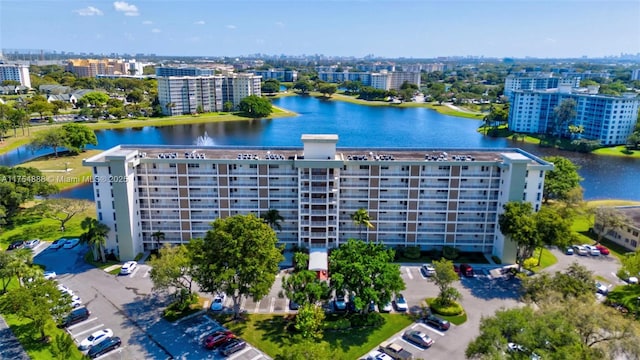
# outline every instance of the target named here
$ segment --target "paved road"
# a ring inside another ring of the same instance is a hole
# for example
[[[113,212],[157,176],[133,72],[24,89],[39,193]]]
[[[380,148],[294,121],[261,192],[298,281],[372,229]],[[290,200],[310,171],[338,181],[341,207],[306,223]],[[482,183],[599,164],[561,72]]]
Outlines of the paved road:
[[[4,319],[0,315],[0,358],[6,359],[19,360],[26,360],[30,359],[24,349],[6,323]]]

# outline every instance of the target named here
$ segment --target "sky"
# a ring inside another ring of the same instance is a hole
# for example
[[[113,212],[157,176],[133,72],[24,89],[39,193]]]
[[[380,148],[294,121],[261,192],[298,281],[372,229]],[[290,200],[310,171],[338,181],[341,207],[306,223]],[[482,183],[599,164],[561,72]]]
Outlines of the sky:
[[[132,0],[120,1],[98,0],[0,0],[0,49],[27,49],[108,54],[112,53],[129,54],[141,53],[174,56],[239,56],[259,53],[273,55],[314,55],[363,57],[369,55],[392,58],[432,58],[442,56],[526,57],[554,58],[575,57],[598,57],[640,52],[640,0],[390,0],[261,0]]]

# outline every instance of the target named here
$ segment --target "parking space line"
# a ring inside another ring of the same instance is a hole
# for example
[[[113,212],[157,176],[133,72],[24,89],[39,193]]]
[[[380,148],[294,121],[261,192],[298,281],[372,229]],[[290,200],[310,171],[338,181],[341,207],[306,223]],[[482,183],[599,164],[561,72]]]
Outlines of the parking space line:
[[[433,332],[441,336],[445,336],[446,335],[442,332],[431,327],[426,325],[427,324],[419,323],[415,324],[419,326],[420,326]]]
[[[246,310],[245,307],[246,303],[246,299],[244,296],[241,301],[240,308],[242,310]]]
[[[269,308],[269,312],[272,313],[274,312],[275,303],[275,299],[276,298],[272,297],[271,296]]]
[[[259,354],[256,356],[249,360],[257,360],[264,357],[263,356],[262,354],[261,354]]]
[[[405,269],[407,274],[409,278],[409,279],[413,279],[413,275],[411,273],[410,268],[406,267]]]
[[[95,326],[89,329],[82,331],[78,333],[73,333],[72,336],[76,337],[87,333],[95,330],[99,328],[104,326],[104,324],[100,324],[100,325]]]
[[[147,278],[149,276],[151,269],[148,269],[143,276],[143,278]]]
[[[136,267],[133,272],[129,275],[128,276],[128,277],[133,278],[138,271],[139,269],[139,267]]]
[[[76,324],[66,328],[68,329],[66,330],[70,331],[80,326],[96,320],[98,319],[97,317],[93,317],[93,318],[88,319],[82,322]]]
[[[103,359],[113,354],[120,354],[124,348],[125,347],[119,347],[118,349],[111,351],[105,354],[95,358],[95,360]]]
[[[404,343],[405,343],[419,350],[419,351],[423,351],[424,349],[408,341],[407,341],[403,338],[399,339]]]
[[[246,347],[246,348],[238,352],[227,358],[228,359],[234,359],[247,352],[253,349],[253,347],[249,346]]]

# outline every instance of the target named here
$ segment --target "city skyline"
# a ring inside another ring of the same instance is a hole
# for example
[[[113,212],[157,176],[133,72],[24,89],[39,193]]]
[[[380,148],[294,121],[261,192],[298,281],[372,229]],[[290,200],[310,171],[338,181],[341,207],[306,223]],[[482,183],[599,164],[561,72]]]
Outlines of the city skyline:
[[[458,1],[331,1],[323,0],[298,2],[282,1],[259,2],[249,1],[103,1],[32,1],[0,0],[0,48],[56,49],[78,53],[152,53],[168,56],[237,56],[260,53],[265,54],[348,56],[363,57],[372,54],[378,57],[432,58],[442,56],[526,57],[555,58],[604,57],[623,53],[640,54],[640,1],[486,1],[480,2]]]

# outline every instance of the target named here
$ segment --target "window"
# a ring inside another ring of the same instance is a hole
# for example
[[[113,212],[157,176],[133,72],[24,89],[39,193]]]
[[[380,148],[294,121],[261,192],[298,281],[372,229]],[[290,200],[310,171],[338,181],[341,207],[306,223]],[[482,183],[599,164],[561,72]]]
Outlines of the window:
[[[93,173],[96,174],[97,174],[97,167],[93,167]]]
[[[100,193],[99,189],[100,188],[96,189],[96,197],[100,197]]]
[[[116,214],[114,211],[113,216],[113,220],[116,221]]]
[[[98,216],[100,222],[101,221],[103,220],[102,213],[100,212],[98,212]]]
[[[97,208],[100,209],[101,209],[101,201],[97,201]]]

